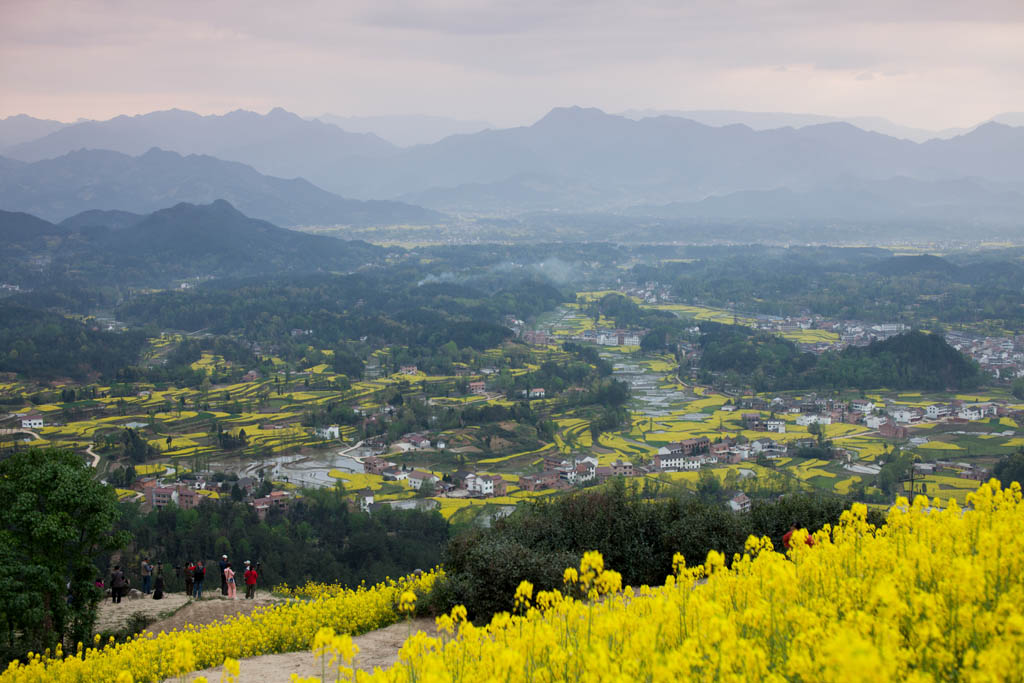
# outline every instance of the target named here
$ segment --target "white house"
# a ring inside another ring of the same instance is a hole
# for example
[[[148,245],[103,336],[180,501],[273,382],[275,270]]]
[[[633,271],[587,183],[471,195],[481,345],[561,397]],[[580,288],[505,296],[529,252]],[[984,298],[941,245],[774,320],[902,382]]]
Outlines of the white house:
[[[832,418],[828,416],[805,414],[796,418],[796,424],[803,426],[808,426],[812,424],[816,424],[827,425],[832,423]]]
[[[21,429],[38,429],[44,427],[44,421],[42,415],[38,413],[30,413],[21,418]]]
[[[751,506],[751,501],[745,493],[741,492],[732,497],[728,502],[729,506],[734,512],[745,512],[750,510]]]
[[[870,429],[878,429],[884,424],[888,422],[888,418],[885,416],[880,416],[868,415],[864,420],[865,425]]]
[[[332,425],[330,426],[320,427],[315,430],[318,437],[324,439],[340,439],[340,427],[337,425]]]
[[[766,428],[768,432],[782,433],[786,433],[786,424],[784,420],[776,419],[770,419],[766,421]]]
[[[866,400],[859,399],[851,402],[851,409],[865,414],[869,414],[874,411],[875,405],[873,402]]]
[[[914,414],[908,409],[901,408],[892,410],[890,414],[895,422],[906,424],[910,423],[914,416]]]
[[[360,510],[363,512],[369,512],[371,507],[374,503],[374,495],[368,488],[360,495],[359,500]]]
[[[529,398],[532,399],[545,398],[546,392],[544,388],[533,388],[529,390]]]
[[[988,408],[988,404],[974,404],[962,406],[958,414],[959,418],[969,420],[981,420],[989,414]]]
[[[408,474],[408,481],[411,488],[418,491],[423,485],[423,484],[428,482],[435,485],[440,479],[431,473],[415,470]]]
[[[926,414],[928,418],[934,420],[949,416],[952,412],[949,405],[939,404],[933,404],[926,407]]]

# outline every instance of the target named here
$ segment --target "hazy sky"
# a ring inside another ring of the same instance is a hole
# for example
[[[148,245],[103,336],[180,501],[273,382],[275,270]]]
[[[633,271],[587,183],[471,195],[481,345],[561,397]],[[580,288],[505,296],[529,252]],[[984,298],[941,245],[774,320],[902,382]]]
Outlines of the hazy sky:
[[[690,109],[734,109],[884,116],[905,124],[931,128],[973,124],[1002,111],[1024,111],[1024,0],[424,0],[88,0],[0,0],[0,117],[18,113],[58,119],[97,118],[176,107],[212,114],[240,108],[265,111],[276,105],[304,115],[422,113],[488,120],[501,126],[531,122],[554,106],[578,104],[613,112],[631,108]]]

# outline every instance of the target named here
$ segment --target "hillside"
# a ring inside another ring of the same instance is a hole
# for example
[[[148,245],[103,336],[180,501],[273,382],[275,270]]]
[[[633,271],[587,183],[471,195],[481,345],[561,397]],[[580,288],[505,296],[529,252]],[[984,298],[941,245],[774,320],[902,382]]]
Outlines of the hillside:
[[[206,205],[183,203],[130,220],[131,215],[124,212],[88,212],[58,226],[25,214],[0,211],[0,232],[9,247],[0,259],[0,265],[44,285],[52,277],[80,279],[96,283],[144,283],[155,285],[185,278],[206,277],[239,277],[275,273],[347,272],[377,261],[386,251],[366,243],[305,234],[281,228],[266,221],[249,218],[226,201],[218,200]]]
[[[0,206],[10,210],[24,211],[51,220],[58,221],[87,210],[117,210],[145,214],[178,202],[207,203],[224,198],[246,213],[285,226],[308,225],[381,225],[437,223],[444,217],[435,212],[399,202],[350,200],[328,192],[300,178],[288,180],[264,175],[241,163],[224,161],[209,156],[183,155],[154,148],[136,157],[111,151],[81,150],[53,159],[26,164],[18,163],[0,164]]]
[[[862,347],[848,347],[839,353],[828,352],[818,356],[808,352],[801,352],[793,342],[773,334],[757,333],[745,328],[708,323],[701,323],[701,371],[707,373],[735,373],[740,381],[752,384],[758,391],[797,389],[825,390],[847,388],[872,389],[876,388],[934,390],[977,388],[983,378],[976,364],[966,358],[939,336],[917,331],[908,332]]]

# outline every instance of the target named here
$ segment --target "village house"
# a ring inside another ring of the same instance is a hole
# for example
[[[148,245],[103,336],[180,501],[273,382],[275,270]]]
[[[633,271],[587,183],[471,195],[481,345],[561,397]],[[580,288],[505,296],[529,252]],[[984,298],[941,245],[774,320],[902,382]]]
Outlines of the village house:
[[[340,439],[340,427],[337,425],[332,425],[316,428],[315,432],[318,438],[328,440],[333,439],[335,440]]]
[[[252,500],[250,504],[256,511],[258,517],[261,521],[265,520],[270,510],[275,509],[284,511],[288,509],[290,504],[290,493],[282,491],[272,491],[268,496]]]
[[[529,399],[541,399],[545,398],[545,393],[546,393],[544,388],[534,388],[529,390]]]
[[[751,506],[751,501],[745,493],[739,492],[728,501],[729,508],[736,512],[746,512],[750,510]]]
[[[382,474],[385,480],[392,481],[402,481],[408,479],[408,473],[405,471],[397,467],[391,467],[384,470]]]
[[[414,364],[409,365],[404,365],[400,366],[400,373],[407,375],[414,375],[418,373],[418,367]]]
[[[864,424],[870,429],[877,429],[888,422],[888,417],[881,416],[870,415],[864,418]]]
[[[408,481],[412,489],[416,490],[420,490],[425,483],[436,485],[440,480],[440,478],[431,473],[417,470],[414,470],[408,474]]]
[[[395,467],[396,464],[375,456],[369,456],[362,459],[364,472],[368,474],[382,475],[385,470]]]
[[[617,460],[611,464],[611,476],[621,476],[630,477],[634,476],[634,466],[632,462],[628,461]]]
[[[801,414],[796,419],[796,424],[802,426],[809,426],[812,424],[819,424],[826,425],[831,424],[832,420],[830,416],[826,416],[814,414]]]
[[[486,393],[486,383],[483,381],[474,381],[468,383],[468,389],[471,394],[482,395]]]
[[[22,417],[20,423],[22,429],[38,429],[44,427],[44,419],[41,413],[35,412],[30,412]]]
[[[743,413],[741,416],[741,422],[746,429],[757,431],[765,431],[765,424],[760,414],[756,413]]]
[[[482,497],[503,496],[507,493],[507,486],[504,479],[499,475],[479,475],[474,473],[466,476],[465,481],[466,489],[471,493]]]
[[[855,399],[850,403],[851,410],[864,414],[869,414],[873,412],[875,408],[875,404],[871,401],[863,399]]]
[[[892,422],[887,422],[879,428],[879,434],[884,437],[899,440],[904,440],[908,438],[909,434],[909,430],[905,427],[899,426]]]
[[[977,403],[975,404],[966,404],[961,407],[957,415],[959,418],[971,421],[984,419],[986,417],[997,415],[996,407],[990,403]]]
[[[528,475],[520,476],[518,483],[519,487],[523,490],[532,492],[549,489],[558,488],[560,479],[558,470],[546,470],[540,474]]]
[[[770,419],[765,422],[766,430],[770,432],[781,433],[786,433],[786,424],[784,420],[778,419]]]
[[[359,508],[361,512],[368,513],[374,503],[374,495],[371,489],[367,488],[359,493],[358,498]]]

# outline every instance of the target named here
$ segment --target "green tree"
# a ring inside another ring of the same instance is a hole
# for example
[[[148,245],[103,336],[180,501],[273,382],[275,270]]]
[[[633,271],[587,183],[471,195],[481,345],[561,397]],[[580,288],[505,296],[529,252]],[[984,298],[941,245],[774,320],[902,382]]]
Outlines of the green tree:
[[[125,546],[130,540],[127,533],[112,531],[120,513],[114,491],[93,479],[93,471],[72,451],[32,450],[13,455],[0,463],[0,546],[0,625],[7,636],[8,653],[16,655],[32,650],[37,652],[62,644],[66,651],[74,652],[75,642],[89,640],[95,620],[101,593],[94,585],[97,574],[95,560],[100,554]]]

